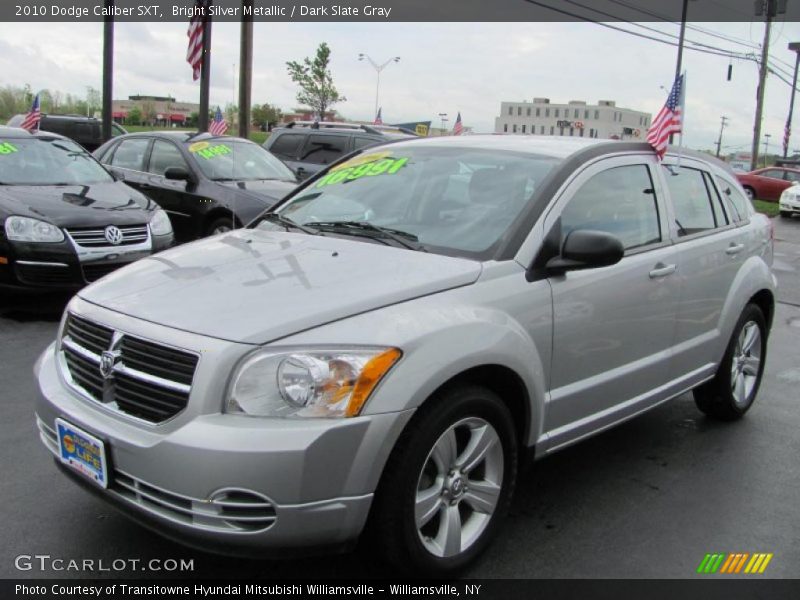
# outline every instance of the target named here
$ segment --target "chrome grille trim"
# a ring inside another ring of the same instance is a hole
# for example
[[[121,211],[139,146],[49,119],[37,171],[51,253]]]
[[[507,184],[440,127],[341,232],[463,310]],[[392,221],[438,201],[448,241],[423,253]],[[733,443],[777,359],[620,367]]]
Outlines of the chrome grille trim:
[[[148,340],[100,325],[69,313],[67,318],[61,340],[58,364],[67,385],[94,404],[148,425],[163,423],[181,413],[187,406],[193,380],[199,360],[199,354]],[[126,365],[126,340],[129,355],[138,344],[152,348],[152,356],[144,355],[140,352],[130,358],[137,368]],[[110,359],[111,365],[106,365],[106,375],[102,375],[103,361]],[[175,379],[163,376],[170,375],[172,366]],[[144,369],[161,373],[157,375]]]
[[[67,228],[66,232],[74,243],[80,246],[94,248],[104,247],[113,248],[123,246],[143,243],[149,239],[149,227],[145,224],[143,225],[121,226],[116,226],[122,234],[122,240],[117,244],[113,244],[108,241],[105,236],[105,228],[90,229],[76,228]]]

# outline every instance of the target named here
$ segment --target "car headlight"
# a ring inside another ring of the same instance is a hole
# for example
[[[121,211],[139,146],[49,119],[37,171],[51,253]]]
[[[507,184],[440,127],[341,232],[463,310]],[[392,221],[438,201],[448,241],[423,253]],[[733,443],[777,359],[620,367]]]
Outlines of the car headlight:
[[[376,386],[402,355],[401,350],[394,348],[365,348],[361,347],[288,351],[261,350],[245,358],[235,371],[226,400],[226,413],[273,417],[350,417],[358,415]]]
[[[64,235],[61,229],[52,224],[36,219],[18,216],[10,216],[5,221],[5,231],[7,239],[14,241],[55,243],[64,241]]]
[[[173,230],[169,217],[165,211],[158,208],[149,223],[150,229],[152,234],[158,236],[171,234]]]

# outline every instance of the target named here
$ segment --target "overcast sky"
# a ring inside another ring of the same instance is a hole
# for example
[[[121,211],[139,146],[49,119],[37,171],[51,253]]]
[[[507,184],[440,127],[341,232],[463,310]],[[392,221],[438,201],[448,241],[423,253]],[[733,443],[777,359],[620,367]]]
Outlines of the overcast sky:
[[[253,103],[271,102],[287,111],[296,105],[296,88],[287,75],[284,62],[311,55],[322,40],[331,46],[334,81],[347,100],[336,108],[349,119],[373,119],[376,75],[372,67],[356,58],[363,51],[380,63],[396,54],[402,61],[387,67],[381,75],[380,98],[385,123],[437,119],[441,111],[452,117],[460,110],[464,123],[479,132],[491,132],[502,102],[547,97],[553,102],[615,100],[619,106],[656,113],[663,103],[674,73],[676,48],[629,35],[590,23],[256,23],[254,47]],[[25,85],[85,95],[87,86],[101,87],[102,23],[5,23],[0,44],[0,85]],[[749,150],[755,107],[757,68],[753,61],[733,60],[733,81],[726,81],[728,59],[687,50],[683,53],[687,77],[686,146],[710,149],[718,135],[721,114],[731,119],[722,141],[727,150]],[[199,86],[191,81],[191,68],[185,63],[186,23],[117,23],[116,29],[114,98],[124,98],[131,94],[170,95],[185,101],[198,101]],[[223,105],[233,100],[233,64],[238,62],[239,24],[216,23],[213,30],[211,103]],[[758,52],[743,44],[760,45],[764,31],[763,23],[696,24],[742,42],[727,41],[689,30],[687,39],[738,52]],[[771,134],[771,146],[780,143],[789,103],[790,86],[771,75],[767,84],[763,132]],[[786,48],[789,41],[800,40],[800,23],[775,23],[770,51],[776,65],[791,75],[795,55]],[[677,35],[678,24],[661,23],[645,25]],[[800,113],[796,114],[795,137],[790,149],[800,149]],[[622,26],[646,34],[650,33],[630,23]]]

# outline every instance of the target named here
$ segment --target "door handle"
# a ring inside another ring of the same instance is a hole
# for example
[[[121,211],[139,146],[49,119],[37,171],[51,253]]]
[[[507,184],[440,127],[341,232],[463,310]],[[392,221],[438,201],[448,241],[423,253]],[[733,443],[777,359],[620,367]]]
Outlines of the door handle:
[[[744,249],[744,244],[737,244],[733,243],[729,245],[729,247],[725,250],[726,254],[731,255],[735,255],[737,254]]]
[[[657,263],[654,269],[649,272],[649,277],[652,279],[663,277],[665,277],[675,272],[678,267],[674,264],[665,265],[664,263]]]

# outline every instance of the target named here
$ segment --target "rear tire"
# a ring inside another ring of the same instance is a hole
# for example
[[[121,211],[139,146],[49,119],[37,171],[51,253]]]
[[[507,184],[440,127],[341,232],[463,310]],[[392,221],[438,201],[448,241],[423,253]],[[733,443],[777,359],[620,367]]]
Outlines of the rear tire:
[[[791,212],[787,211],[780,211],[780,217],[785,218],[791,218],[792,214]]]
[[[518,457],[516,434],[509,410],[497,395],[485,388],[473,385],[461,385],[439,393],[418,411],[399,439],[388,461],[374,500],[368,528],[369,541],[390,565],[406,575],[451,575],[462,569],[482,552],[496,533],[508,509],[514,488]]]
[[[741,418],[752,406],[760,385],[766,358],[767,327],[765,318],[760,308],[754,304],[747,304],[735,327],[724,356],[713,379],[694,390],[694,396],[697,407],[710,418],[725,421],[731,421]]]
[[[211,236],[230,232],[235,228],[240,226],[238,222],[234,222],[234,217],[229,216],[225,217],[221,217],[214,220],[206,227],[206,236]]]
[[[755,192],[753,188],[748,186],[744,186],[744,190],[748,199],[751,201],[755,200],[756,198]]]

